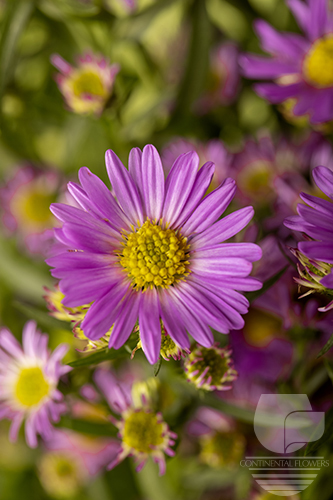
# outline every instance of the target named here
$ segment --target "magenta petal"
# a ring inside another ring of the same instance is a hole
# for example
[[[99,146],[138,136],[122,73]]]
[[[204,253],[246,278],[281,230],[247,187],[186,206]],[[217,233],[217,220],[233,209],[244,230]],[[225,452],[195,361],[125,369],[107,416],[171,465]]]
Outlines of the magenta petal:
[[[157,221],[161,218],[164,201],[165,182],[164,177],[164,173],[160,157],[155,147],[151,145],[144,146],[142,157],[142,183],[145,202],[146,213],[149,218]]]
[[[137,225],[138,221],[142,224],[143,220],[142,206],[138,190],[130,174],[116,155],[112,150],[108,150],[105,155],[106,166],[110,181],[118,201],[123,210],[129,217],[133,224]]]
[[[103,217],[107,218],[113,227],[120,229],[123,228],[130,228],[130,222],[125,214],[120,208],[109,189],[106,186],[96,175],[92,174],[88,168],[84,167],[79,170],[79,178],[83,188],[89,197],[93,201]]]
[[[150,364],[156,363],[159,357],[161,345],[161,331],[158,295],[156,289],[151,290],[149,289],[142,294],[141,298],[139,314],[139,321],[140,337],[143,350]]]
[[[134,327],[138,318],[139,312],[140,296],[141,296],[140,292],[132,291],[128,296],[122,306],[117,319],[115,321],[114,325],[110,339],[109,346],[118,349],[126,342]]]
[[[172,339],[178,345],[183,348],[190,348],[190,342],[188,337],[186,331],[181,315],[177,308],[172,296],[172,291],[170,294],[169,290],[162,290],[159,294],[160,305],[161,311],[161,315],[165,329]]]
[[[254,211],[252,207],[245,207],[225,217],[200,234],[194,237],[191,241],[192,249],[197,250],[202,247],[206,246],[210,246],[221,243],[224,241],[229,239],[243,229],[250,221],[254,215]]]
[[[182,234],[185,236],[195,233],[199,233],[205,230],[209,227],[221,216],[228,206],[235,195],[236,189],[236,185],[234,179],[227,179],[222,185],[207,196],[206,196],[189,218],[184,225],[182,229]]]
[[[84,333],[89,339],[94,340],[100,339],[104,335],[107,333],[117,318],[119,313],[121,302],[126,294],[128,287],[128,283],[120,282],[101,298],[96,301],[89,309],[81,326]]]
[[[128,160],[129,171],[132,178],[136,185],[140,195],[142,206],[144,205],[143,185],[142,180],[142,151],[138,148],[132,148],[129,155],[129,162]],[[146,214],[143,215],[146,216]]]
[[[255,21],[255,29],[261,40],[262,49],[269,53],[280,56],[285,60],[299,60],[307,49],[309,45],[303,37],[299,35],[291,33],[281,33],[277,31],[268,23],[260,19],[260,20]],[[295,73],[295,69],[291,72]]]
[[[171,225],[178,219],[189,196],[196,178],[199,165],[199,157],[193,150],[178,157],[174,163],[167,177],[166,184],[165,203],[162,216],[164,222]]]
[[[214,174],[215,166],[212,162],[207,162],[202,166],[198,172],[190,194],[183,208],[182,212],[179,217],[174,223],[174,227],[181,227],[187,219],[192,213],[196,208],[202,199],[206,192],[210,184]]]
[[[304,242],[300,242],[298,245],[299,250],[305,255],[310,258],[313,259],[333,264],[333,246],[332,242],[327,243],[311,241]]]
[[[286,0],[287,3],[290,9],[293,13],[299,25],[305,32],[305,33],[309,34],[309,26],[311,22],[311,18],[309,14],[309,8],[304,1],[300,0]]]
[[[332,199],[333,199],[333,172],[329,169],[326,167],[322,166],[318,166],[313,170],[312,174],[315,182],[321,191],[326,194],[326,195]]]
[[[320,283],[324,286],[328,288],[333,289],[333,270],[331,270],[331,273],[323,278],[321,279]]]
[[[295,62],[289,62],[283,61],[276,59],[263,56],[258,56],[250,54],[243,54],[240,58],[240,64],[243,69],[243,73],[246,77],[250,78],[261,79],[271,79],[277,78],[283,75],[287,75],[295,73],[297,71],[297,67],[295,67]]]
[[[300,82],[289,85],[280,85],[273,83],[266,83],[256,84],[254,87],[257,93],[262,97],[275,104],[280,103],[292,97],[297,97],[304,87],[304,82]]]

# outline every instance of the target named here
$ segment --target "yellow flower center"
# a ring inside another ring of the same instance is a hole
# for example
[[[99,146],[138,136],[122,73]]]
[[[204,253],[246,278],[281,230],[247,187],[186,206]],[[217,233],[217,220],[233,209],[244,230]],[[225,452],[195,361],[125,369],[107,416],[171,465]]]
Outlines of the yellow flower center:
[[[46,380],[42,371],[40,367],[33,367],[29,368],[23,368],[20,373],[16,384],[15,391],[15,395],[18,401],[23,405],[29,407],[36,405],[46,396],[49,394],[50,386]]]
[[[120,264],[125,270],[128,276],[132,281],[133,288],[146,290],[149,287],[161,287],[165,288],[179,281],[189,274],[187,266],[189,265],[189,245],[187,245],[187,239],[182,237],[179,232],[169,229],[164,230],[158,225],[147,220],[138,230],[124,236],[125,241],[124,246],[120,254]]]
[[[272,167],[270,163],[263,161],[256,161],[258,162],[251,163],[242,170],[239,175],[239,182],[240,188],[249,193],[253,196],[266,199],[267,195],[270,193],[271,189],[270,185],[272,177]]]
[[[96,96],[105,97],[105,90],[100,76],[96,73],[92,71],[86,71],[81,73],[73,79],[73,91],[75,96],[80,97],[84,94],[88,94]]]
[[[317,87],[322,88],[333,86],[333,35],[331,34],[315,41],[305,57],[303,64],[303,72],[305,77],[309,83]]]
[[[142,410],[128,414],[130,415],[125,420],[123,434],[123,443],[141,453],[150,453],[154,451],[154,448],[162,444],[164,440],[163,433],[163,423],[158,421],[156,414],[152,413],[148,413]]]
[[[31,188],[31,186],[26,186],[18,191],[11,204],[11,208],[20,226],[31,227],[38,229],[42,229],[49,226],[52,226],[53,220],[53,216],[49,208],[51,203],[55,202],[55,195],[43,192],[40,187]]]

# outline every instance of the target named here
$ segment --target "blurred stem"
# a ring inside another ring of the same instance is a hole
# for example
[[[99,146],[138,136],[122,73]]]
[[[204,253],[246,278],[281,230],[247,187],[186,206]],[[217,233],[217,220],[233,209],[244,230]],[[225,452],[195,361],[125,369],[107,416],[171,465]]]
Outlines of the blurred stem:
[[[205,0],[195,0],[191,6],[192,20],[192,33],[186,69],[183,80],[181,84],[174,114],[169,127],[176,125],[190,115],[193,104],[199,96],[204,85],[209,59],[209,50],[211,38],[211,25],[206,11]]]

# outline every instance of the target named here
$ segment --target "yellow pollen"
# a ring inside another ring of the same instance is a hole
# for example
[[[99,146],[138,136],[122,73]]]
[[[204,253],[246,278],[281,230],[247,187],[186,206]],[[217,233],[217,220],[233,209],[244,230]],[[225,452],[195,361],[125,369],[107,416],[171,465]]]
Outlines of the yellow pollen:
[[[48,395],[50,389],[50,385],[45,379],[44,375],[40,367],[32,367],[30,368],[23,368],[20,373],[16,384],[15,391],[15,395],[18,401],[23,405],[29,407],[36,405],[46,396]]]
[[[119,255],[121,265],[125,270],[128,276],[132,281],[133,288],[146,290],[148,288],[159,287],[166,288],[171,285],[178,282],[189,274],[188,266],[189,264],[189,246],[187,243],[187,239],[182,237],[180,233],[171,229],[167,229],[163,230],[160,226],[147,220],[138,230],[124,236],[124,246]]]
[[[146,412],[141,410],[129,414],[124,423],[123,436],[123,441],[128,447],[132,448],[141,453],[152,453],[156,447],[161,445],[164,441],[163,432],[163,423],[158,421],[156,414]]]
[[[86,72],[81,72],[75,77],[74,77],[72,82],[73,88],[73,92],[75,96],[79,97],[83,94],[88,94],[96,96],[105,97],[105,90],[100,76],[96,73],[92,71],[84,71]]]
[[[323,88],[333,86],[333,35],[331,34],[315,41],[309,51],[306,55],[303,64],[303,72],[305,77],[308,82],[316,87]]]

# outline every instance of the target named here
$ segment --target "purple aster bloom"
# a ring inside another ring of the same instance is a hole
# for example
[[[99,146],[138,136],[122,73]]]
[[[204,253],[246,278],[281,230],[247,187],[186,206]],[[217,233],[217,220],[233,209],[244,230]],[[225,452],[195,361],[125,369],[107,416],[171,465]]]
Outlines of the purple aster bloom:
[[[56,80],[60,90],[63,95],[68,106],[73,112],[80,114],[85,114],[94,113],[98,115],[102,113],[104,107],[112,92],[115,78],[120,69],[119,64],[111,64],[105,57],[88,52],[77,58],[77,67],[74,68],[59,55],[55,53],[51,58],[51,63],[61,72],[56,75]]]
[[[206,112],[218,106],[223,106],[230,105],[235,99],[238,94],[240,85],[240,74],[238,60],[239,51],[237,45],[231,42],[225,42],[212,50],[210,56],[210,87],[204,95],[200,99],[197,105],[199,112]]]
[[[161,414],[153,411],[150,406],[145,395],[142,393],[140,398],[136,397],[134,384],[127,381],[122,381],[116,378],[112,372],[102,369],[98,369],[94,375],[94,380],[99,388],[105,396],[110,407],[113,411],[121,416],[120,420],[110,416],[111,420],[119,430],[118,437],[122,440],[116,458],[109,463],[107,469],[112,469],[128,456],[133,456],[137,466],[136,471],[139,472],[144,466],[150,455],[156,464],[158,464],[160,476],[164,474],[166,467],[164,454],[174,456],[175,452],[170,448],[175,444],[176,434],[170,431]],[[139,403],[135,401],[139,398]]]
[[[6,418],[12,420],[10,431],[10,440],[15,441],[20,427],[24,419],[26,440],[30,447],[37,447],[37,433],[45,439],[51,438],[53,430],[50,421],[58,422],[61,416],[66,410],[66,406],[63,401],[63,396],[57,388],[60,377],[72,370],[69,366],[61,364],[61,360],[66,353],[68,348],[67,344],[60,344],[52,354],[47,348],[48,336],[39,332],[34,321],[29,321],[24,327],[22,339],[23,349],[10,331],[4,328],[0,330],[0,419]]]
[[[327,264],[324,277],[321,277],[319,283],[324,288],[333,289],[333,275],[332,271],[333,259],[333,227],[332,223],[333,207],[331,201],[303,193],[299,196],[308,205],[299,204],[297,210],[299,215],[290,217],[285,220],[285,225],[292,230],[304,233],[309,237],[309,241],[301,241],[298,245],[298,249],[306,258],[310,260],[309,264],[314,272],[317,266],[319,270],[319,276],[323,275],[323,265]],[[313,177],[316,184],[323,194],[333,200],[333,172],[325,166],[318,166],[313,171]],[[311,261],[319,261],[318,266],[311,264]],[[333,307],[333,301],[329,305]]]
[[[253,216],[253,207],[246,207],[218,220],[233,198],[236,188],[234,180],[228,178],[215,190],[203,198],[212,180],[214,165],[209,161],[198,171],[199,159],[196,153],[190,152],[176,159],[165,181],[161,159],[156,149],[149,144],[143,151],[132,149],[129,159],[129,171],[125,168],[113,151],[106,152],[107,170],[117,201],[101,180],[84,167],[79,170],[81,186],[69,182],[69,189],[82,209],[54,203],[51,211],[64,223],[61,229],[55,229],[55,235],[63,245],[63,252],[47,261],[54,269],[51,274],[60,280],[60,290],[65,296],[62,303],[68,308],[94,302],[87,313],[81,327],[86,337],[95,340],[102,337],[113,326],[109,346],[117,349],[124,344],[138,321],[143,350],[151,364],[157,361],[161,345],[161,320],[170,337],[182,348],[191,347],[186,331],[203,347],[210,347],[214,341],[210,327],[223,333],[242,328],[244,321],[241,315],[248,311],[248,300],[237,291],[254,290],[262,287],[259,281],[249,277],[253,262],[261,258],[261,249],[253,243],[224,243],[244,228]]]
[[[333,28],[333,19],[328,0],[286,0],[305,36],[288,32],[280,33],[263,20],[256,20],[255,29],[261,41],[262,48],[272,56],[271,58],[249,54],[244,55],[239,59],[246,77],[256,79],[271,80],[275,82],[258,84],[254,87],[259,94],[273,103],[282,103],[292,98],[297,101],[293,111],[294,115],[299,116],[309,114],[311,123],[323,123],[333,119],[333,72],[332,68]]]
[[[18,169],[13,174],[0,189],[0,205],[2,213],[2,221],[6,232],[10,235],[15,234],[19,240],[31,254],[41,254],[45,257],[49,248],[54,242],[53,227],[57,221],[50,212],[49,208],[49,204],[57,200],[60,186],[60,177],[58,173],[52,170],[42,170],[28,164]]]

